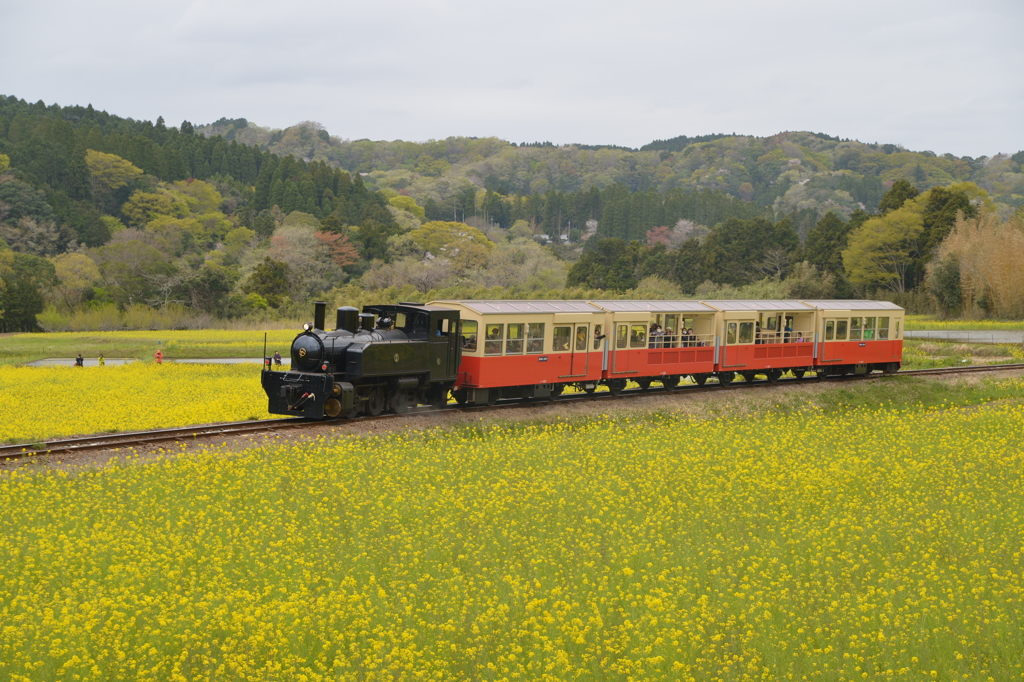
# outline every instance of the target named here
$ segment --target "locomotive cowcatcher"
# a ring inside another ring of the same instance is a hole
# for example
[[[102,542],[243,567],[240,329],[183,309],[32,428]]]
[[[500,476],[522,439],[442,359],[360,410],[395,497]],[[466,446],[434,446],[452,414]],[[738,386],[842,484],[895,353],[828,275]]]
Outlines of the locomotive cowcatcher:
[[[348,306],[337,308],[335,330],[325,331],[326,302],[315,302],[314,322],[303,324],[304,331],[293,340],[291,347],[291,370],[284,372],[271,370],[270,358],[265,358],[261,384],[269,397],[269,413],[318,419],[380,414],[386,410],[401,413],[418,404],[444,405],[455,382],[461,356],[458,332],[460,315],[457,309],[411,303],[365,306],[363,312]]]

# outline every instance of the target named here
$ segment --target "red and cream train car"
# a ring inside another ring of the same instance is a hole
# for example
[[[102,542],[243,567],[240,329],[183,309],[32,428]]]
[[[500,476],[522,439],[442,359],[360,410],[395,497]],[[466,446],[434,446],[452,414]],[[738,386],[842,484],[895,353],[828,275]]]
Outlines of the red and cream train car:
[[[750,382],[760,375],[773,382],[789,370],[799,378],[812,371],[819,377],[874,371],[897,371],[901,359],[903,310],[889,302],[768,300],[748,301],[485,301],[435,301],[430,304],[459,309],[461,318],[462,358],[454,394],[460,402],[493,404],[499,398],[544,398],[557,395],[570,384],[592,393],[601,383],[617,394],[631,381],[646,389],[656,382],[671,390],[687,375],[701,385],[711,376],[726,385],[739,376]]]

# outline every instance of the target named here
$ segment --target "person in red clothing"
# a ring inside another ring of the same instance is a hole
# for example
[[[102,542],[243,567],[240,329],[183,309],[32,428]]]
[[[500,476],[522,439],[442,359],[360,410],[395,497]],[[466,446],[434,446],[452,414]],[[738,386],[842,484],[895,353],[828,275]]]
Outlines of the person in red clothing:
[[[158,350],[154,353],[154,357],[157,364],[162,364],[163,355],[162,350]]]

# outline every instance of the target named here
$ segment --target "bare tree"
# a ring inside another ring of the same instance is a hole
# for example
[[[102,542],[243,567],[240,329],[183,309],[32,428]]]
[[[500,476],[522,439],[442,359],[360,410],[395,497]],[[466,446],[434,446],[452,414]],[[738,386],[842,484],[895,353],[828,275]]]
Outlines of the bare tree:
[[[766,251],[764,260],[755,266],[758,272],[776,279],[781,280],[785,275],[789,268],[791,261],[791,253],[780,247],[775,247]]]

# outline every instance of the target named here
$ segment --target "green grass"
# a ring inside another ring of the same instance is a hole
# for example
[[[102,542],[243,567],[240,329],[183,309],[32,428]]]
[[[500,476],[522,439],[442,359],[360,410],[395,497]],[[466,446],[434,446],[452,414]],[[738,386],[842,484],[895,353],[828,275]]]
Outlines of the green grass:
[[[906,339],[904,343],[903,350],[902,369],[910,370],[985,364],[1007,364],[1024,362],[1024,350],[1018,344],[963,343],[929,339]]]
[[[94,358],[101,354],[108,358],[123,357],[151,360],[155,351],[160,348],[168,358],[182,357],[191,358],[261,357],[264,349],[264,332],[240,330],[179,330],[173,331],[73,332],[18,334],[0,336],[0,364],[15,364],[53,357],[74,357],[79,353],[88,358]],[[267,353],[272,353],[276,348],[285,355],[298,330],[272,330],[267,332]]]

